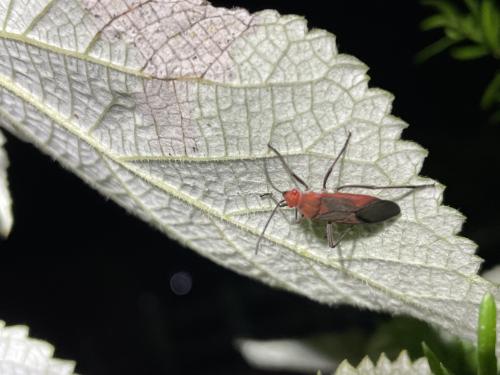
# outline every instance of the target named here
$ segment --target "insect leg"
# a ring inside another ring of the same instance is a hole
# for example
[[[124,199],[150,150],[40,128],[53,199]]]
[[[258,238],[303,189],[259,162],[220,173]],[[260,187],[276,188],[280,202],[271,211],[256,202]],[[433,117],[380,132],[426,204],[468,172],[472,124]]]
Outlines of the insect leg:
[[[343,185],[336,188],[336,191],[339,191],[343,189],[352,188],[378,189],[402,189],[400,188],[417,189],[431,187],[435,187],[435,184],[412,185],[401,185],[385,186],[367,185],[363,185],[353,184],[351,185]]]
[[[301,213],[299,218],[298,214],[298,210],[295,208],[294,219],[293,223],[296,224],[300,224],[304,218],[304,215],[302,214]]]
[[[272,218],[280,207],[284,207],[286,204],[284,200],[277,202],[276,206],[275,206],[270,215],[257,241],[255,249],[255,254],[257,254],[260,246],[260,242],[261,242],[268,227],[270,223]],[[271,193],[267,193],[263,195],[266,195]]]
[[[268,144],[268,146],[278,157],[288,174],[299,183],[304,186],[306,190],[309,190],[309,186],[296,174],[295,174],[287,163],[282,155],[270,144]]]
[[[342,233],[337,241],[334,240],[333,226],[332,222],[327,222],[326,226],[327,238],[329,247],[333,249],[334,248],[338,246],[344,237],[350,230],[352,228],[349,228]],[[339,246],[338,251],[339,261],[341,265],[342,268],[344,268],[344,263],[341,249]]]
[[[339,236],[339,239],[330,247],[334,248],[337,247],[346,235],[351,231],[352,227],[352,226],[348,228]]]
[[[326,187],[327,181],[334,167],[340,158],[344,155],[351,137],[352,132],[349,132],[346,140],[340,152],[337,156],[334,161],[329,168],[326,173],[323,180],[323,189],[326,190]]]
[[[335,243],[333,231],[333,226],[332,222],[327,222],[326,227],[327,240],[328,242],[329,247],[333,248]]]
[[[351,231],[352,227],[352,226],[348,228],[340,235],[338,240],[336,241],[335,242],[333,231],[333,226],[332,222],[328,222],[326,228],[327,235],[328,239],[328,244],[331,249],[336,248],[347,234]],[[337,251],[338,251],[338,255],[340,264],[343,270],[344,266],[344,262],[341,247],[339,247]]]
[[[345,236],[351,231],[352,227],[352,226],[346,229],[339,237],[337,241],[336,242],[334,238],[333,227],[333,223],[331,222],[327,222],[327,224],[326,228],[328,244],[330,248],[334,248],[338,246]]]

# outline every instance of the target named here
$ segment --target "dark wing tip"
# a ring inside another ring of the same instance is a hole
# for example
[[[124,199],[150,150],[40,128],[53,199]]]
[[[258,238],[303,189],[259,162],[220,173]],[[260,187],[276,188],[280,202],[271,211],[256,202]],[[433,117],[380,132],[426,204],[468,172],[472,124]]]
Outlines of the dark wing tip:
[[[399,206],[395,202],[386,200],[377,200],[362,208],[356,212],[356,217],[360,220],[367,223],[376,223],[384,221],[399,215],[401,211]]]

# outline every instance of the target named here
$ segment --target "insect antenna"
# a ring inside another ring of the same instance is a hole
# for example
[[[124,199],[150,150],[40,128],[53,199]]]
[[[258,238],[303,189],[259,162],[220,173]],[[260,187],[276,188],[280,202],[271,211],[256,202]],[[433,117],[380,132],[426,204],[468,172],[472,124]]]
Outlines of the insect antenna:
[[[277,202],[268,219],[258,239],[256,244],[255,253],[257,255],[260,245],[260,243],[270,223],[272,218],[275,214],[277,211],[279,207],[284,207],[285,201],[286,200],[282,200],[278,202]]]
[[[352,133],[350,131],[346,140],[340,152],[335,159],[327,171],[324,177],[323,182],[323,189],[326,190],[326,187],[327,181],[333,169],[340,158],[344,155],[351,137]]]
[[[306,190],[309,190],[309,186],[296,174],[294,173],[290,167],[286,162],[283,156],[270,144],[268,144],[268,146],[278,157],[279,158],[288,174],[299,183],[304,186]]]
[[[267,159],[264,159],[264,170],[266,178],[266,179],[271,187],[280,193],[282,194],[286,191],[283,191],[277,188],[275,184],[273,183],[268,171],[267,164]],[[265,194],[262,194],[261,197],[265,196]],[[270,194],[269,194],[269,195],[273,196]]]
[[[411,185],[398,185],[386,186],[366,185],[351,184],[347,185],[344,185],[337,187],[336,191],[339,191],[343,189],[351,188],[355,188],[376,189],[374,190],[381,189],[418,189],[430,187],[434,187],[437,185],[435,184]]]

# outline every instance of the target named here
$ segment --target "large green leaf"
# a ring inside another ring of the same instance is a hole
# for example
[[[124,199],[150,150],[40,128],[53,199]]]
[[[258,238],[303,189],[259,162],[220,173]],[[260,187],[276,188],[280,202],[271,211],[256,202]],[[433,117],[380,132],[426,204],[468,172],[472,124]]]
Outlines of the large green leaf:
[[[2,126],[50,155],[108,197],[187,246],[232,270],[326,303],[346,303],[375,310],[411,314],[467,338],[474,338],[479,302],[487,289],[497,295],[496,287],[476,275],[481,260],[474,255],[475,244],[457,235],[464,219],[457,211],[441,205],[443,186],[412,191],[402,189],[371,191],[356,188],[353,192],[368,193],[397,201],[403,212],[398,219],[384,224],[359,227],[334,250],[328,248],[322,226],[289,224],[290,210],[275,216],[258,255],[254,254],[255,244],[274,203],[258,196],[272,190],[264,169],[266,159],[271,178],[281,190],[293,186],[281,164],[266,146],[269,141],[286,156],[293,169],[318,190],[325,170],[339,152],[350,130],[353,136],[344,161],[333,173],[329,184],[418,184],[432,182],[418,176],[426,151],[414,143],[399,140],[406,123],[390,114],[393,96],[382,90],[368,88],[367,67],[354,57],[338,53],[334,36],[322,30],[308,30],[303,17],[281,16],[273,10],[250,14],[246,10],[215,8],[201,0],[116,1],[66,0],[39,1],[1,0],[0,15],[4,29],[0,32],[0,99]]]

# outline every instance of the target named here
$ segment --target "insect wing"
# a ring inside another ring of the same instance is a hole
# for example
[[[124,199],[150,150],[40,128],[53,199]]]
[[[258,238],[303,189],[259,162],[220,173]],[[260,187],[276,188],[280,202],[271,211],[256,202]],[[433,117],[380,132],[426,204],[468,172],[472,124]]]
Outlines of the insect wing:
[[[400,214],[401,211],[399,206],[394,202],[386,200],[377,200],[361,208],[356,212],[356,216],[360,221],[368,223],[376,223],[384,221],[396,216]]]
[[[333,196],[325,196],[320,199],[320,206],[319,213],[312,219],[323,221],[329,221],[338,223],[355,224],[360,223],[359,219],[356,217],[356,213],[359,209],[359,208],[352,199],[346,198],[341,198]]]

